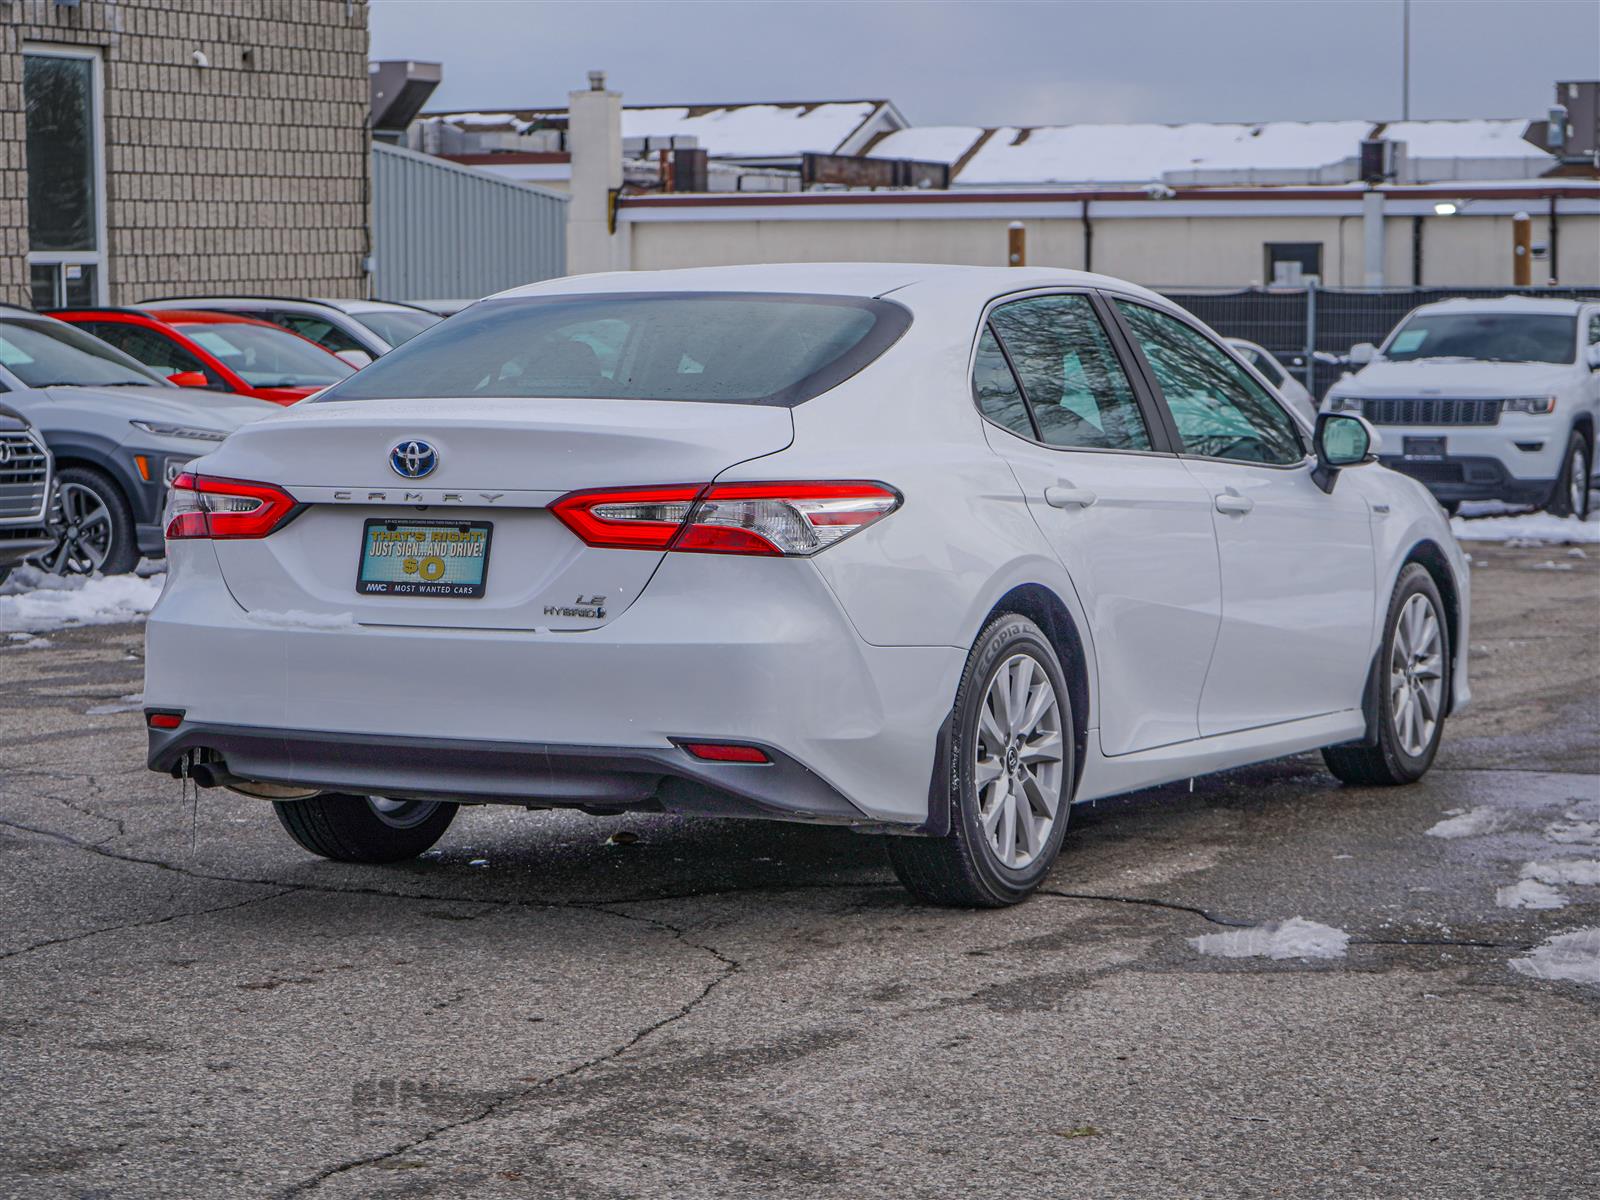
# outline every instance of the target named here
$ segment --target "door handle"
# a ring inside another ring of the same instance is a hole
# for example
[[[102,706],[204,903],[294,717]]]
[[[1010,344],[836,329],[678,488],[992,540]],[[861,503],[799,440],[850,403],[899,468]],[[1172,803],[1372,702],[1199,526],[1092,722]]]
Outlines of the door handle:
[[[1097,495],[1091,490],[1066,486],[1053,486],[1045,488],[1044,497],[1048,505],[1063,509],[1075,506],[1085,508],[1092,506],[1097,501]]]
[[[1230,489],[1224,493],[1218,494],[1214,497],[1216,511],[1232,515],[1243,515],[1251,512],[1255,504],[1251,499]]]

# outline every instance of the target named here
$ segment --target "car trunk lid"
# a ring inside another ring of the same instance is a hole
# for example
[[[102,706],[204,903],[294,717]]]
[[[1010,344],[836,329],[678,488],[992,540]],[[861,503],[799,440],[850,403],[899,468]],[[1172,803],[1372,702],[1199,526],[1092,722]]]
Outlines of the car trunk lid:
[[[660,561],[661,552],[587,547],[547,509],[551,502],[578,488],[708,482],[730,465],[782,449],[793,439],[790,410],[761,406],[629,400],[477,399],[304,404],[242,430],[195,468],[203,476],[277,483],[305,507],[268,538],[214,542],[226,584],[240,605],[265,623],[314,626],[342,623],[499,629],[593,629],[608,623],[638,598]],[[473,575],[471,543],[486,540],[482,595],[368,594],[357,589],[363,557],[369,554],[369,573],[417,581],[438,570],[446,580]],[[386,537],[393,543],[393,563],[377,561],[384,552],[368,550]],[[434,535],[445,548],[435,555],[417,541]],[[403,477],[401,470],[422,470],[418,478]]]

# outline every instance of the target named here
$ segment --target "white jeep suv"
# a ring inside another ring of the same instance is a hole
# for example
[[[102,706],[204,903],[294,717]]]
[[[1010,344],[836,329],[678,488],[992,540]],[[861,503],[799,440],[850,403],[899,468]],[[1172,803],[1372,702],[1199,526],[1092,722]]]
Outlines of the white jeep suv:
[[[1464,500],[1492,499],[1544,507],[1557,514],[1586,517],[1600,409],[1600,302],[1507,297],[1489,300],[1451,300],[1419,307],[1404,319],[1379,349],[1366,344],[1352,348],[1352,361],[1368,363],[1357,375],[1344,377],[1332,387],[1324,406],[1330,411],[1358,411],[1383,433],[1382,463],[1420,480],[1451,512]]]

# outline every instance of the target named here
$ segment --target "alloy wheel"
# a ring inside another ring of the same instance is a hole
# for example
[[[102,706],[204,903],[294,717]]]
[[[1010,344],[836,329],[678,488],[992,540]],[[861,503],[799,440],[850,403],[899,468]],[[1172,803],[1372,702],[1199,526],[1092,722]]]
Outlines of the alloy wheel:
[[[366,798],[369,806],[375,815],[385,824],[397,829],[412,828],[425,822],[439,806],[437,801],[394,799],[373,795]]]
[[[991,680],[980,705],[972,755],[978,803],[978,823],[989,846],[1001,864],[1012,869],[1025,869],[1043,853],[1057,817],[1062,794],[1063,750],[1060,702],[1045,670],[1032,656],[1018,653],[1004,660]]]
[[[1589,473],[1581,445],[1574,448],[1569,462],[1567,474],[1569,485],[1568,510],[1572,515],[1583,516],[1589,489]]]
[[[56,575],[91,574],[101,569],[112,550],[114,531],[111,513],[102,498],[92,489],[75,481],[59,484],[51,512],[50,528],[58,536],[55,546],[41,553],[36,560],[43,569]]]
[[[1411,595],[1399,612],[1394,633],[1390,665],[1390,708],[1394,734],[1406,754],[1414,758],[1423,755],[1432,739],[1442,711],[1443,667],[1443,637],[1437,614],[1428,597],[1420,593]]]

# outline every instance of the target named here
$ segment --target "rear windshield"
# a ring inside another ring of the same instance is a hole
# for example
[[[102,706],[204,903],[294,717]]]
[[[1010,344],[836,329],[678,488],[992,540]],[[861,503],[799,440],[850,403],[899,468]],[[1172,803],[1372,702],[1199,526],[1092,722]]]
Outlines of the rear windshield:
[[[1453,358],[1480,361],[1571,363],[1575,361],[1576,317],[1556,314],[1496,313],[1435,313],[1416,314],[1398,329],[1383,350],[1384,357],[1392,361],[1413,361],[1438,358]]]
[[[318,402],[394,398],[503,397],[607,398],[779,405],[795,405],[842,382],[880,355],[910,324],[910,314],[896,303],[852,297],[760,294],[625,293],[484,302],[429,329],[317,398]]]

